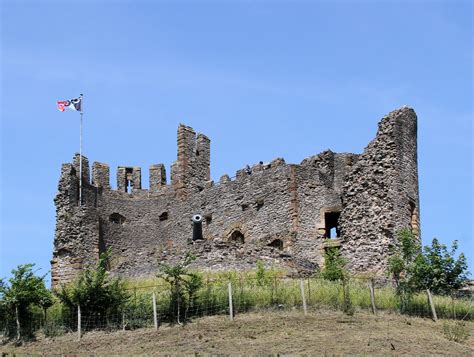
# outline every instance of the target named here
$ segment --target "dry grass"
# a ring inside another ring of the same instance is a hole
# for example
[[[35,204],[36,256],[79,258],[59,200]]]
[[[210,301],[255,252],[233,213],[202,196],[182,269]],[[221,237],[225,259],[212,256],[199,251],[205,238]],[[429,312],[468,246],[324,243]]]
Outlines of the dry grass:
[[[352,317],[348,317],[339,312],[329,311],[314,311],[305,316],[299,310],[289,311],[240,314],[232,322],[225,316],[216,316],[200,318],[184,326],[163,326],[157,331],[150,329],[142,329],[133,331],[101,332],[88,332],[79,343],[75,341],[76,335],[67,335],[52,339],[39,337],[37,341],[16,348],[11,345],[0,347],[0,351],[18,356],[29,355],[107,356],[128,355],[202,354],[206,355],[229,354],[255,355],[288,354],[324,354],[335,355],[353,353],[365,355],[425,355],[429,354],[450,355],[474,355],[474,322],[465,322],[470,336],[462,345],[444,338],[442,323],[435,323],[427,319],[408,317],[392,314],[380,314],[376,316],[360,313]]]

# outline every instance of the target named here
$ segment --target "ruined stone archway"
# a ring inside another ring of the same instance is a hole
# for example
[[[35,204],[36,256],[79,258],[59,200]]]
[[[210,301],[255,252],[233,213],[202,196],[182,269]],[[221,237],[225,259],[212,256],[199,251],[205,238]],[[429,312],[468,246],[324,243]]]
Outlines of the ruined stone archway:
[[[249,240],[249,235],[248,231],[244,225],[240,222],[237,222],[228,227],[224,233],[223,238],[223,240],[231,242],[244,243]]]
[[[230,241],[239,243],[243,244],[245,241],[245,237],[243,233],[238,230],[234,230],[230,236]]]

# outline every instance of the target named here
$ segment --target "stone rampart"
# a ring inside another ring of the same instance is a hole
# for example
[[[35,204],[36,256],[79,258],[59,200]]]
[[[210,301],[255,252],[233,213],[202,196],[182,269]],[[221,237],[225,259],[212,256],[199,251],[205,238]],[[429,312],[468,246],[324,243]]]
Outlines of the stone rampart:
[[[75,156],[72,164],[63,164],[56,198],[57,220],[52,266],[53,287],[69,282],[85,266],[97,261],[100,252],[111,249],[110,272],[124,276],[146,276],[156,272],[157,261],[174,261],[191,249],[197,256],[195,267],[207,269],[246,269],[254,267],[257,260],[262,260],[268,265],[277,265],[296,272],[312,271],[323,264],[324,247],[339,246],[354,271],[383,272],[396,231],[404,227],[412,227],[419,232],[419,213],[416,147],[416,115],[412,109],[402,108],[391,113],[381,121],[377,135],[361,155],[326,151],[306,159],[299,164],[288,164],[281,158],[238,170],[233,179],[224,174],[217,183],[210,180],[210,140],[204,135],[195,133],[192,128],[182,125],[178,129],[178,157],[171,167],[170,184],[163,163],[149,166],[149,189],[142,189],[142,173],[140,167],[119,167],[117,171],[117,189],[111,189],[109,165],[93,162],[91,179],[87,157],[83,157],[83,203],[79,206],[79,155]],[[203,216],[203,241],[192,242],[192,218],[196,213]]]

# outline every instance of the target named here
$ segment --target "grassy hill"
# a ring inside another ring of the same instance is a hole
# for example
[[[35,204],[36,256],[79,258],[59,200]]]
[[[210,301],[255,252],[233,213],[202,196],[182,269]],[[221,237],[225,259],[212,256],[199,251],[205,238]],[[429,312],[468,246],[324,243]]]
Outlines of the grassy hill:
[[[210,354],[280,354],[344,354],[351,353],[375,355],[425,355],[429,354],[452,355],[474,355],[474,322],[465,322],[465,329],[471,336],[461,344],[448,340],[443,332],[446,322],[434,322],[428,319],[404,316],[392,313],[380,313],[374,315],[362,312],[350,317],[341,312],[325,310],[311,310],[306,316],[299,310],[290,311],[269,311],[237,315],[233,322],[225,315],[202,317],[184,325],[161,326],[157,332],[151,328],[144,328],[131,331],[117,331],[113,332],[95,331],[85,334],[81,341],[77,342],[75,334],[67,334],[61,337],[49,338],[39,335],[37,340],[17,347],[11,344],[0,347],[0,351],[10,356],[35,355],[79,355],[112,356],[121,355]]]

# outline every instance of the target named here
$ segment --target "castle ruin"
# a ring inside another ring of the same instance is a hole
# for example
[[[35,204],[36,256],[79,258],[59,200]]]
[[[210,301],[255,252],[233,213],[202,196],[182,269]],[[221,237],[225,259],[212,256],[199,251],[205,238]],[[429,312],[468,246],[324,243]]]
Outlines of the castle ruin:
[[[111,273],[126,277],[145,276],[155,274],[158,261],[174,261],[190,250],[196,255],[195,267],[216,270],[253,268],[257,260],[295,272],[312,271],[324,264],[324,249],[336,246],[348,261],[352,272],[384,274],[391,248],[396,242],[397,231],[410,227],[419,237],[419,202],[417,160],[417,117],[412,109],[404,107],[390,113],[380,121],[377,134],[361,154],[335,153],[329,150],[305,159],[299,164],[288,164],[281,158],[238,170],[234,178],[224,174],[217,183],[210,180],[210,140],[204,134],[196,134],[192,128],[182,125],[178,129],[178,159],[172,164],[169,185],[164,164],[151,165],[149,169],[149,189],[142,189],[141,167],[119,167],[117,171],[117,189],[111,189],[108,164],[93,162],[91,179],[88,159],[83,156],[83,177],[82,206],[79,201],[79,154],[75,156],[73,162],[62,165],[58,191],[55,199],[57,218],[52,265],[52,286],[56,287],[71,281],[84,267],[97,261],[101,252],[111,248],[112,256],[109,266]],[[203,240],[192,241],[192,217],[197,214],[203,216],[202,231]]]

